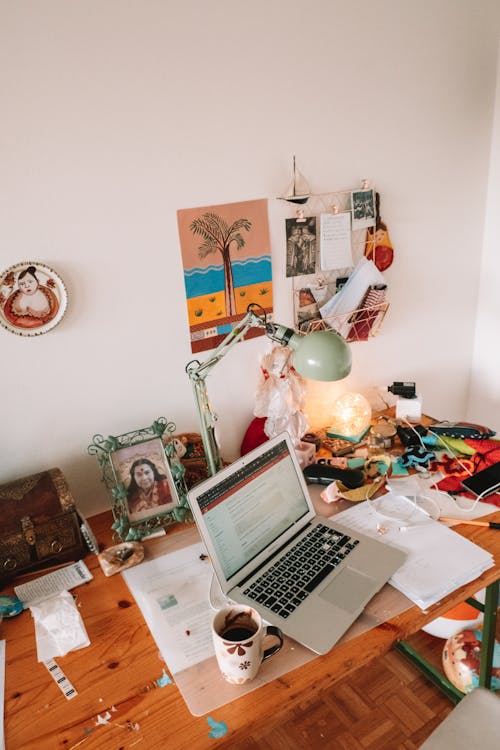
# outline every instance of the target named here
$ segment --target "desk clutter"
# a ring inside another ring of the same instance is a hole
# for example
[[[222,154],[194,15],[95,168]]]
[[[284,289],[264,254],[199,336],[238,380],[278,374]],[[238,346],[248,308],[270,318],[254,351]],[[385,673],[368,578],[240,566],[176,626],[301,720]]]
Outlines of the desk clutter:
[[[307,482],[325,484],[321,497],[328,504],[346,500],[357,504],[336,514],[336,519],[350,528],[374,537],[381,536],[408,553],[407,560],[389,581],[424,611],[466,582],[473,580],[494,564],[492,557],[479,547],[450,530],[443,522],[461,522],[486,525],[494,529],[500,526],[470,519],[492,512],[488,504],[500,505],[500,496],[494,492],[500,485],[500,443],[494,439],[494,431],[484,426],[465,422],[442,422],[427,425],[415,424],[382,415],[373,420],[370,427],[354,437],[335,435],[328,429],[303,436],[316,448],[315,463],[302,471]],[[476,489],[475,483],[486,475],[486,480]],[[453,569],[448,563],[453,558]]]
[[[389,580],[397,603],[389,610],[374,598],[344,638],[348,640],[407,610],[413,601],[423,611],[493,566],[492,555],[443,524],[443,517],[468,521],[490,513],[493,505],[500,506],[500,494],[470,491],[467,480],[500,463],[500,444],[491,428],[464,422],[410,423],[385,413],[373,416],[370,426],[348,436],[329,428],[303,434],[300,443],[308,447],[306,465],[301,469],[306,481],[321,485],[321,497],[344,526],[403,550],[408,559]],[[203,715],[317,658],[313,652],[286,636],[277,656],[264,662],[256,677],[246,685],[232,684],[220,676],[211,639],[210,624],[213,615],[208,597],[213,567],[192,526],[171,535],[188,540],[181,548],[152,559],[148,551],[149,540],[123,542],[95,551],[100,568],[95,564],[94,573],[107,578],[121,572],[188,707],[194,715]],[[77,547],[69,558],[80,562],[34,579],[32,588],[14,587],[18,600],[33,612],[38,659],[47,665],[58,655],[91,645],[85,630],[85,612],[78,612],[67,590],[93,578],[77,555]],[[200,437],[193,433],[176,434],[173,444],[193,488],[206,477],[206,464]],[[7,499],[35,497],[40,478],[31,477],[8,487]],[[49,623],[56,617],[74,631],[71,639],[53,641]],[[242,644],[226,638],[226,649],[237,648]],[[78,519],[84,554],[89,550]],[[73,686],[69,684],[67,699],[77,696]],[[40,519],[30,506],[35,528]],[[45,565],[59,562],[58,558],[48,558]],[[40,570],[36,559],[31,571]],[[41,477],[49,488],[51,478]],[[70,502],[70,513],[77,512]]]
[[[365,485],[367,494],[357,493],[358,499],[365,499],[370,496],[370,485],[378,478],[386,476],[405,476],[412,470],[433,476],[435,489],[451,495],[481,500],[500,507],[500,493],[495,491],[500,488],[500,441],[494,438],[495,432],[488,427],[466,422],[442,422],[427,425],[415,424],[382,415],[375,418],[369,428],[356,437],[356,441],[349,437],[338,435],[334,437],[328,428],[314,433],[306,433],[302,439],[315,446],[314,464],[324,469],[309,467],[303,471],[307,481],[328,485],[336,479],[333,475],[337,469],[352,473],[344,473],[345,484],[339,483],[324,494],[324,501],[331,502],[340,496],[350,499],[345,493],[353,487],[352,482],[356,481],[356,486]],[[359,471],[364,472],[365,482],[358,482]]]

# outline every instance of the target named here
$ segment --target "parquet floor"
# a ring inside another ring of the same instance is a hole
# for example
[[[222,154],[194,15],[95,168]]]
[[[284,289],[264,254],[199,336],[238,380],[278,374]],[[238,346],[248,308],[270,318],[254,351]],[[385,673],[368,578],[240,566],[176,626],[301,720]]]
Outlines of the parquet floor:
[[[392,651],[322,693],[320,698],[290,710],[285,709],[280,716],[270,717],[267,724],[247,738],[231,745],[234,750],[339,750],[416,750],[453,708],[453,704],[421,675],[419,671],[396,651]],[[431,649],[434,653],[433,662],[438,662],[445,641],[424,636],[432,642]]]

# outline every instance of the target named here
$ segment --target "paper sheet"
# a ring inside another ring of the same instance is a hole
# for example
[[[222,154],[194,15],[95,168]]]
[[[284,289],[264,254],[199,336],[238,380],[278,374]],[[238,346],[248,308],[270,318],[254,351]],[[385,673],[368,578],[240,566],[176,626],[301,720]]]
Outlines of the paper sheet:
[[[320,219],[320,262],[321,268],[325,270],[342,268],[346,266],[352,266],[353,262],[351,242],[350,220],[351,216],[350,212],[335,214],[321,214]]]
[[[389,582],[423,610],[434,604],[459,587],[475,579],[483,572],[493,566],[492,556],[480,547],[418,510],[413,510],[408,498],[387,493],[374,501],[368,501],[337,514],[334,518],[352,529],[402,549],[407,553],[406,561],[391,578]],[[382,527],[384,534],[378,534],[377,527]]]
[[[172,674],[179,672],[214,655],[210,625],[214,613],[208,601],[208,593],[213,570],[208,558],[202,560],[199,555],[207,555],[203,543],[199,543],[143,563],[122,573],[147,622],[149,628]]]
[[[77,586],[90,581],[93,577],[84,562],[80,561],[39,577],[27,583],[14,587],[15,594],[23,603],[32,603],[37,600],[60,593],[64,591],[68,591]]]

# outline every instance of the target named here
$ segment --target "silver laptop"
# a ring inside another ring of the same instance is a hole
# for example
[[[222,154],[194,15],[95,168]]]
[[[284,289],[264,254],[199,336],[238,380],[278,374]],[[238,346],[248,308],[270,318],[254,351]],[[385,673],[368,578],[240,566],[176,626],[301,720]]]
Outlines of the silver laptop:
[[[380,541],[352,532],[332,519],[316,516],[289,434],[284,433],[265,443],[189,491],[189,503],[223,593],[229,600],[253,606],[266,621],[279,627],[284,633],[317,653],[327,653],[362,611],[367,603],[405,561],[405,553]]]

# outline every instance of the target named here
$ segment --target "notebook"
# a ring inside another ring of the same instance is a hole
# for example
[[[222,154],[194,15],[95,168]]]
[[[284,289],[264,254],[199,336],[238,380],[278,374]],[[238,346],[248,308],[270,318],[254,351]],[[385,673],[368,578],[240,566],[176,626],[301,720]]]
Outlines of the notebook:
[[[403,563],[406,553],[379,540],[372,539],[330,519],[317,517],[289,435],[284,433],[263,444],[190,490],[188,498],[198,529],[206,547],[223,594],[230,600],[254,607],[266,621],[277,626],[286,634],[317,653],[327,653],[363,610],[366,604]]]

